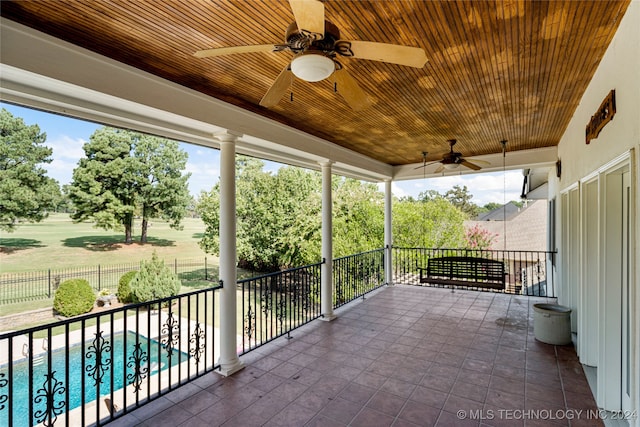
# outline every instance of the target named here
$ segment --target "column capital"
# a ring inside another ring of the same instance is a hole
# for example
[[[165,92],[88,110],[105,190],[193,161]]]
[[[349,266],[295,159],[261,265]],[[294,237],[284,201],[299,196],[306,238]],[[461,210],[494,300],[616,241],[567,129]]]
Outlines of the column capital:
[[[222,142],[236,142],[238,138],[242,137],[244,135],[243,134],[236,132],[228,130],[224,130],[213,135],[215,138]]]
[[[328,159],[318,160],[318,164],[323,167],[331,167],[335,162],[331,160]]]

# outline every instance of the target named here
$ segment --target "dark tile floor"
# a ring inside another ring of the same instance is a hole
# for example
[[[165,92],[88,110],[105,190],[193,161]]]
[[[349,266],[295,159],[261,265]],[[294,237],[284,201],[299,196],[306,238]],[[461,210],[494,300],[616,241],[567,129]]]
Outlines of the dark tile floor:
[[[293,339],[279,339],[243,357],[244,369],[228,379],[213,373],[203,377],[112,423],[116,426],[328,426],[574,426],[603,425],[595,416],[597,409],[586,379],[572,346],[553,346],[537,342],[533,335],[533,304],[548,300],[490,293],[405,286],[399,285],[383,289],[338,311],[338,318],[331,322],[316,321],[292,333]]]

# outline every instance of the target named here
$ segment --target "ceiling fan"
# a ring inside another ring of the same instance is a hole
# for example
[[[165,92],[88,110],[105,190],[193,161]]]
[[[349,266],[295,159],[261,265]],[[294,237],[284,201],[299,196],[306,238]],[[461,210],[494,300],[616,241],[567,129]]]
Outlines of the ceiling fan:
[[[278,52],[288,50],[294,53],[293,59],[280,73],[259,104],[268,108],[276,105],[287,91],[294,76],[309,82],[315,82],[329,78],[334,84],[335,91],[339,92],[351,108],[357,111],[366,108],[370,105],[366,94],[337,59],[338,56],[378,61],[421,68],[426,64],[427,60],[424,50],[420,48],[366,41],[355,41],[341,40],[339,29],[329,21],[325,20],[324,4],[318,0],[288,0],[296,20],[288,26],[285,35],[285,44],[250,45],[209,49],[195,52],[194,57],[203,58],[242,53],[263,52]]]
[[[423,165],[417,168],[423,168],[431,164],[438,163],[442,164],[432,173],[439,173],[446,169],[449,170],[457,169],[461,165],[476,171],[482,169],[478,164],[483,164],[488,165],[491,163],[475,159],[473,163],[464,158],[460,152],[454,152],[453,148],[457,141],[456,139],[450,139],[448,142],[450,146],[450,152],[445,154],[442,159],[431,163],[426,163],[426,153],[423,153]]]

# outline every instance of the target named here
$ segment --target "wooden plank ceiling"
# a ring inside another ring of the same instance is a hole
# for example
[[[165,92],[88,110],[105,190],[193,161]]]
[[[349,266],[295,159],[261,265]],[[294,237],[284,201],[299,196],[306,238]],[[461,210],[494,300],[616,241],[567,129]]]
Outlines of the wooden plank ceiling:
[[[556,146],[618,26],[630,1],[532,1],[516,0],[494,1],[325,1],[325,17],[338,26],[342,39],[383,42],[424,48],[430,62],[421,69],[351,58],[340,60],[369,97],[373,106],[358,113],[350,109],[327,80],[311,84],[298,79],[292,82],[293,102],[288,95],[270,110],[259,106],[259,101],[292,56],[291,52],[260,52],[199,59],[192,54],[203,49],[241,45],[283,43],[285,28],[295,20],[288,1],[185,0],[141,1],[50,0],[2,2],[2,16],[122,62],[393,165],[421,162],[423,150],[429,152],[429,160],[438,160],[449,148],[446,140],[454,138],[460,142],[456,147],[465,157],[501,152],[500,140],[509,140],[508,151]]]

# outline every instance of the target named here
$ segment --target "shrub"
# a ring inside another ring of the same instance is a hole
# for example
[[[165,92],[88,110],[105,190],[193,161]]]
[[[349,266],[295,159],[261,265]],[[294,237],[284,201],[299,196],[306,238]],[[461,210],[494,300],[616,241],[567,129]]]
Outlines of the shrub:
[[[117,296],[119,301],[123,303],[129,303],[133,302],[133,296],[131,292],[130,282],[131,282],[138,272],[136,271],[129,271],[120,278],[117,290]]]
[[[61,283],[55,293],[54,302],[54,310],[58,313],[66,317],[70,317],[86,313],[92,309],[94,305],[96,297],[88,281],[84,279],[71,279]]]
[[[180,289],[181,283],[177,276],[164,263],[164,261],[160,260],[154,251],[151,261],[142,261],[140,270],[136,276],[130,282],[131,291],[134,302],[143,302],[150,301],[167,297],[177,295]]]

